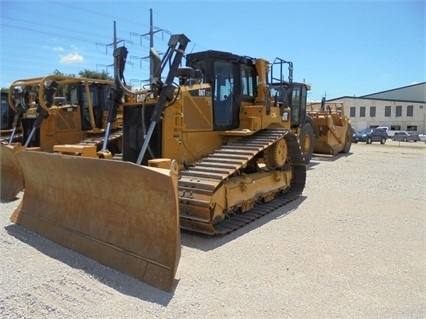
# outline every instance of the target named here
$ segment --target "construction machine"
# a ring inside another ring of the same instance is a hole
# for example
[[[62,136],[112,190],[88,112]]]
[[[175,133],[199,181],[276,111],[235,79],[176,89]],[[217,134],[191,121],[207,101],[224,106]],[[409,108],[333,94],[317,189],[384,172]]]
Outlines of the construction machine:
[[[344,113],[344,105],[341,103],[333,103],[327,102],[326,106],[323,98],[321,103],[307,103],[307,93],[311,88],[310,84],[293,82],[293,62],[276,58],[272,64],[271,71],[271,76],[272,80],[270,88],[275,104],[282,105],[289,107],[292,111],[291,127],[293,131],[298,137],[300,146],[305,159],[305,164],[309,163],[314,153],[335,155],[341,152],[348,153],[351,146],[352,136],[350,120]],[[282,77],[275,76],[275,74],[281,75],[284,71],[283,66],[288,65],[288,80],[283,82]]]
[[[1,132],[0,143],[5,143],[9,142],[13,131],[13,125],[14,121],[15,113],[14,109],[9,105],[8,98],[8,92],[2,91],[1,94],[1,119],[0,124]],[[15,131],[13,142],[22,142],[22,128],[18,127]]]
[[[314,133],[314,129],[315,125],[312,119],[306,112],[307,100],[307,93],[311,88],[309,84],[297,82],[293,82],[293,63],[277,57],[273,62],[271,68],[271,83],[270,87],[271,95],[274,100],[274,105],[290,108],[291,112],[291,129],[297,136],[306,164],[309,163],[313,154],[315,138]],[[284,70],[284,66],[288,66],[288,80],[283,79]]]
[[[186,66],[180,67],[189,39],[183,34],[171,35],[167,49],[162,59],[152,48],[151,53],[154,69],[149,88],[130,92],[126,86],[123,74],[128,51],[124,46],[114,50],[115,80],[117,99],[123,99],[123,151],[121,160],[96,159],[70,155],[23,151],[17,155],[25,177],[25,191],[21,206],[13,214],[12,221],[25,226],[67,247],[163,290],[172,290],[180,255],[180,229],[211,235],[226,234],[299,197],[305,187],[306,165],[296,135],[292,130],[292,110],[284,104],[275,104],[270,92],[269,61],[210,50],[186,55]],[[305,90],[301,87],[292,90]]]
[[[7,140],[3,140],[0,146],[1,164],[1,200],[6,201],[13,200],[24,185],[23,178],[15,153],[20,151],[24,148],[34,151],[52,152],[55,147],[64,152],[70,152],[95,157],[103,144],[103,140],[109,107],[109,95],[114,82],[109,80],[102,80],[56,75],[48,75],[49,76],[14,81],[10,86],[8,98],[8,103],[15,114],[10,135]],[[113,125],[114,136],[110,136],[110,148],[115,152],[121,152],[121,118],[120,113]],[[17,128],[22,128],[22,141],[25,141],[24,145],[16,141]],[[67,147],[71,143],[73,147]]]
[[[324,97],[320,103],[308,103],[307,108],[307,116],[309,116],[314,125],[314,132],[315,136],[314,147],[314,152],[322,154],[335,155],[339,153],[349,153],[352,143],[352,129],[349,118],[345,114],[344,104],[336,102],[327,102]]]

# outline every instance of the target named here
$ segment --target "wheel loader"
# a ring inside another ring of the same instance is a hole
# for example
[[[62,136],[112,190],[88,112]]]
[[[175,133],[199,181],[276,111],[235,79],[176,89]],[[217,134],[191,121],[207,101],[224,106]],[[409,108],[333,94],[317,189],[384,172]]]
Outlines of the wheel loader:
[[[276,80],[271,86],[271,91],[276,103],[284,105],[291,109],[292,118],[291,127],[293,131],[298,137],[300,146],[305,159],[305,164],[309,163],[314,153],[335,155],[341,152],[348,153],[351,147],[352,139],[350,120],[344,113],[344,107],[342,103],[326,103],[324,98],[321,103],[307,103],[307,91],[311,89],[309,84],[293,82],[293,62],[276,58],[272,64],[271,73],[272,78]],[[274,76],[274,69],[276,74],[283,74],[283,66],[288,64],[288,81],[282,81]]]
[[[168,49],[161,60],[153,48],[150,52],[154,69],[149,88],[135,91],[127,90],[123,73],[128,50],[124,47],[114,49],[115,81],[118,98],[123,98],[123,145],[122,160],[96,159],[63,154],[21,151],[17,156],[25,177],[25,191],[21,205],[12,216],[12,221],[29,228],[58,243],[163,290],[173,291],[175,274],[180,258],[180,229],[211,235],[227,234],[300,196],[305,186],[306,166],[296,135],[292,131],[293,113],[299,111],[274,102],[269,88],[275,80],[269,77],[270,63],[263,59],[257,59],[214,50],[184,54],[189,40],[184,34],[171,35]],[[306,87],[293,88],[302,92]],[[180,66],[185,56],[186,66]]]
[[[12,201],[24,185],[22,174],[18,163],[14,154],[24,148],[34,151],[52,152],[56,148],[64,152],[80,153],[84,156],[97,157],[96,153],[100,150],[103,141],[106,119],[108,112],[108,97],[113,81],[71,77],[69,76],[50,75],[42,77],[14,81],[10,86],[8,98],[8,103],[14,111],[13,129],[7,140],[2,141],[0,146],[1,164],[1,201]],[[121,116],[117,116],[113,129],[115,135],[110,137],[110,148],[114,147],[114,152],[122,152],[118,149],[121,135]],[[18,127],[22,127],[22,139],[25,143],[16,142],[16,137]],[[67,144],[74,144],[70,148]],[[77,141],[80,145],[74,145]]]
[[[315,137],[314,136],[314,129],[315,125],[310,117],[306,112],[307,98],[307,92],[311,89],[310,85],[303,83],[293,82],[293,63],[277,57],[273,62],[271,68],[271,75],[272,83],[270,89],[274,100],[274,104],[290,108],[292,117],[291,122],[291,129],[297,136],[306,164],[310,162],[313,153]],[[288,64],[288,81],[283,80],[284,68]]]

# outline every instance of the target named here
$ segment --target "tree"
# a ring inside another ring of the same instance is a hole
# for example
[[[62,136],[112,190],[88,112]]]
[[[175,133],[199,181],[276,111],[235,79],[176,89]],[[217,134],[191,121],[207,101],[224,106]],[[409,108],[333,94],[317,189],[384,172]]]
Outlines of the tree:
[[[69,74],[67,75],[61,72],[57,69],[56,68],[53,72],[53,75],[66,76],[72,77],[76,77],[76,75],[74,74]]]
[[[113,77],[109,76],[104,70],[100,72],[86,69],[79,72],[79,76],[81,77],[95,79],[109,80],[113,80]],[[76,75],[74,74],[69,74],[67,75],[61,72],[57,69],[56,68],[53,72],[54,75],[59,75],[63,76],[76,77]]]
[[[100,72],[86,69],[84,70],[79,72],[80,77],[90,78],[95,79],[109,80],[113,80],[113,77],[109,76],[104,70]]]

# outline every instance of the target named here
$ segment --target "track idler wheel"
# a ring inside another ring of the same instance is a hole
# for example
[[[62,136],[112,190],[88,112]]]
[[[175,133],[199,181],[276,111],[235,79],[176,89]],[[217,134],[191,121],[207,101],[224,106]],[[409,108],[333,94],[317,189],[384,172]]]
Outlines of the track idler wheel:
[[[281,138],[271,146],[264,150],[264,161],[266,165],[267,168],[272,170],[275,169],[282,167],[286,162],[288,153],[287,145],[284,139],[285,138]]]

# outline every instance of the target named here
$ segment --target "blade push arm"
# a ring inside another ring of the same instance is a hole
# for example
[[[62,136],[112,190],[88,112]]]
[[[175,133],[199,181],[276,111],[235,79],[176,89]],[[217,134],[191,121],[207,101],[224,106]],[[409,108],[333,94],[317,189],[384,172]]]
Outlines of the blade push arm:
[[[159,91],[159,97],[151,117],[151,123],[146,136],[136,163],[140,165],[147,149],[149,143],[156,124],[160,121],[162,113],[167,102],[172,100],[175,87],[173,85],[173,81],[176,76],[187,45],[190,40],[183,34],[178,35],[172,35],[168,43],[169,47],[166,52],[161,62],[160,69],[160,74],[162,73],[166,65],[170,63],[169,71],[164,84],[158,82],[154,84]]]

